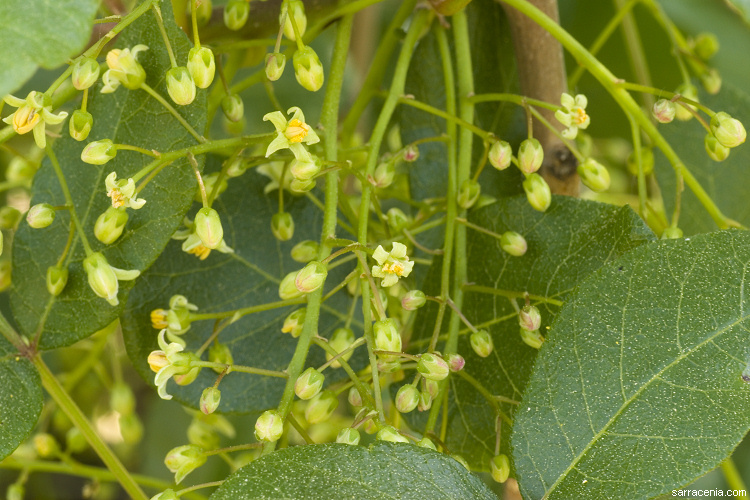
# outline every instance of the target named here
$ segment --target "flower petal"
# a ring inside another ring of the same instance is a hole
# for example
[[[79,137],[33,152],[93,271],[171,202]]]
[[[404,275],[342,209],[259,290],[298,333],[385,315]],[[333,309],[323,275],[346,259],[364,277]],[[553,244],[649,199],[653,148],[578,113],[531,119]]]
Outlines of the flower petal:
[[[40,120],[37,124],[33,129],[33,133],[36,144],[40,149],[44,149],[46,145],[46,141],[45,124],[43,120]]]
[[[305,122],[305,118],[301,108],[295,106],[293,107],[292,107],[287,110],[287,114],[292,114],[292,120],[297,119],[304,123]]]
[[[575,99],[570,94],[564,93],[563,93],[561,97],[561,103],[564,108],[568,110],[572,109],[572,108],[576,103],[575,104]]]
[[[65,120],[69,113],[62,111],[57,114],[53,113],[46,108],[42,108],[42,117],[45,122],[51,124],[58,124]]]
[[[284,135],[280,133],[269,145],[266,152],[266,157],[268,157],[275,152],[281,149],[288,148],[289,146],[289,141]]]
[[[303,141],[306,144],[311,145],[320,142],[320,139],[316,132],[311,128],[307,132],[307,134]]]
[[[382,246],[383,245],[379,245],[376,249],[373,254],[373,258],[377,261],[380,266],[382,266],[389,256],[388,252],[386,252]]]
[[[263,120],[272,122],[277,131],[283,133],[287,125],[287,121],[284,116],[280,111],[276,111],[264,115]]]
[[[23,99],[21,99],[11,95],[6,95],[3,99],[6,103],[14,107],[18,108],[24,106],[27,102]]]
[[[403,244],[399,242],[393,242],[391,251],[390,256],[395,259],[405,259],[407,252],[407,247]]]
[[[133,280],[137,278],[140,274],[140,270],[126,270],[120,269],[110,266],[114,272],[118,280]]]

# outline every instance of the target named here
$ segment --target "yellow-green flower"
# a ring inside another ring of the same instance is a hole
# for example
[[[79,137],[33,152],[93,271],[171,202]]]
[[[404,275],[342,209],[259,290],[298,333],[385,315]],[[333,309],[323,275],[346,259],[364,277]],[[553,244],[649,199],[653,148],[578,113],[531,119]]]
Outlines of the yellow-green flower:
[[[55,114],[51,112],[52,108],[50,98],[39,92],[35,91],[31,91],[25,100],[9,95],[2,99],[11,106],[18,108],[14,113],[3,119],[4,122],[11,125],[16,133],[21,135],[33,130],[34,139],[38,147],[43,149],[46,145],[45,123],[60,124],[67,116],[68,112],[62,112]]]
[[[183,353],[184,345],[176,342],[167,343],[165,339],[166,329],[160,332],[158,336],[158,344],[161,350],[156,350],[151,352],[148,357],[148,362],[152,371],[156,372],[154,382],[157,387],[157,391],[161,399],[169,400],[173,397],[166,392],[166,384],[173,376],[185,375],[195,368],[192,365],[195,355],[191,353]]]
[[[579,94],[574,97],[564,92],[561,97],[561,103],[564,110],[556,110],[555,115],[556,119],[562,124],[568,128],[561,133],[563,137],[570,140],[574,139],[577,135],[578,129],[586,129],[590,123],[590,118],[585,109],[587,105],[587,99],[585,95]]]
[[[139,52],[148,50],[148,46],[139,44],[130,49],[129,48],[121,49],[114,49],[109,51],[106,57],[106,61],[109,68],[103,75],[102,78],[104,85],[101,90],[102,93],[113,93],[121,84],[131,90],[140,88],[146,77],[145,71],[141,65],[136,59]]]
[[[386,252],[380,244],[375,251],[373,257],[379,264],[372,267],[371,273],[373,277],[382,278],[381,287],[389,287],[393,285],[398,281],[399,277],[407,277],[413,269],[414,262],[410,261],[406,253],[407,249],[405,245],[394,241],[391,252]]]
[[[277,111],[264,115],[263,121],[271,121],[276,129],[277,136],[269,145],[266,152],[266,157],[281,149],[287,148],[291,150],[296,159],[311,161],[310,155],[302,144],[312,145],[321,141],[315,132],[305,121],[304,115],[302,111],[299,107],[291,107],[286,114],[292,114],[291,120],[287,120],[281,112]]]
[[[140,209],[147,201],[136,196],[134,179],[130,178],[126,180],[117,180],[116,172],[112,171],[105,179],[105,186],[107,190],[107,196],[111,198],[112,206],[115,208],[126,207],[134,209]]]
[[[205,260],[210,254],[212,249],[206,247],[203,243],[201,239],[195,231],[195,223],[186,217],[183,222],[185,228],[178,230],[172,237],[172,239],[179,240],[184,240],[182,246],[182,250],[187,253],[195,255],[201,260]],[[222,253],[232,253],[235,251],[228,246],[223,238],[222,238],[216,250]]]

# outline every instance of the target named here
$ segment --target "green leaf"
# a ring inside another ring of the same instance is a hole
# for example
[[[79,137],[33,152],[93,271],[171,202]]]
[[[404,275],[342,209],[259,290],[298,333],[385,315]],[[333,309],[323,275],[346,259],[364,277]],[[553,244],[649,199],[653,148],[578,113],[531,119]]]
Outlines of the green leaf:
[[[150,311],[159,308],[167,309],[170,297],[180,293],[200,308],[198,313],[220,312],[278,301],[279,281],[289,272],[301,269],[304,265],[290,259],[290,250],[298,241],[320,238],[322,213],[305,198],[286,195],[284,210],[291,214],[295,222],[295,233],[292,241],[280,242],[273,237],[270,223],[272,215],[278,212],[278,191],[262,192],[269,179],[252,170],[237,178],[231,179],[227,190],[214,203],[225,228],[224,238],[235,254],[223,254],[213,251],[204,262],[184,252],[179,241],[172,241],[151,269],[143,275],[132,291],[122,321],[128,354],[139,373],[151,383],[155,376],[146,362],[149,353],[157,348],[157,330],[151,326]],[[286,370],[298,340],[281,331],[284,317],[303,305],[293,305],[245,316],[222,330],[218,340],[230,348],[236,364],[277,371]],[[220,387],[222,394],[219,412],[255,413],[278,405],[286,379],[234,372],[223,378]],[[325,302],[321,311],[318,334],[327,337],[344,323],[352,301],[346,292],[340,292]],[[195,382],[185,387],[170,384],[167,391],[181,402],[197,408],[202,389],[215,382],[217,374],[210,369],[203,371]],[[212,335],[215,320],[195,321],[184,337],[188,350],[195,351]],[[327,278],[327,289],[338,283],[353,269],[350,264],[332,269]],[[323,351],[313,345],[308,356],[308,364],[318,366],[325,362]],[[357,368],[365,365],[364,349],[360,349],[350,361]],[[325,372],[327,383],[341,377],[342,369],[330,369]],[[361,322],[354,320],[351,328],[361,331]],[[361,310],[353,316],[361,318]]]
[[[18,351],[4,339],[0,337],[0,399],[4,402],[0,406],[0,460],[12,453],[29,435],[35,426],[41,412],[43,404],[43,396],[40,375],[28,359],[19,356]]]
[[[640,247],[602,268],[582,283],[561,310],[538,357],[534,371],[516,416],[512,441],[517,472],[524,497],[553,499],[650,498],[689,482],[717,466],[739,442],[750,427],[750,385],[741,378],[750,360],[750,348],[747,343],[748,321],[745,282],[750,259],[750,233],[724,231],[682,240],[661,241]]]
[[[215,493],[210,496],[211,500],[276,499],[366,498],[372,500],[399,498],[403,500],[433,498],[477,500],[497,498],[480,480],[452,458],[434,451],[403,443],[396,444],[379,442],[369,448],[339,444],[297,446],[273,453],[255,461],[231,475]]]
[[[82,225],[95,251],[101,250],[111,265],[124,269],[146,270],[159,255],[189,207],[197,185],[193,172],[186,160],[176,161],[161,171],[140,194],[148,201],[141,210],[128,210],[130,218],[122,236],[114,245],[104,246],[93,236],[93,227],[96,219],[111,203],[105,192],[104,179],[112,170],[117,171],[118,179],[130,177],[152,159],[134,151],[119,151],[116,158],[101,167],[83,163],[79,157],[87,142],[107,138],[117,143],[134,145],[163,152],[187,147],[197,142],[161,105],[142,90],[129,91],[122,87],[112,94],[100,94],[97,87],[90,95],[89,110],[94,117],[94,125],[86,143],[79,143],[69,136],[65,124],[62,138],[56,141],[53,147],[66,178]],[[56,299],[47,292],[45,281],[47,268],[56,264],[66,244],[70,227],[70,215],[60,210],[54,223],[46,229],[32,229],[23,221],[14,237],[12,305],[15,320],[24,334],[31,338],[42,333],[40,347],[46,349],[68,345],[97,331],[117,318],[132,282],[120,282],[120,307],[114,307],[94,294],[89,285],[81,263],[85,255],[77,236],[66,259],[70,273],[67,288]],[[119,46],[128,47],[140,43],[148,45],[150,49],[138,56],[147,73],[147,83],[168,99],[164,77],[171,64],[152,12],[147,12],[124,31]],[[57,178],[47,158],[35,177],[32,189],[32,204],[45,202],[54,205],[66,204]],[[190,44],[166,9],[163,18],[179,62],[185,60]],[[194,103],[178,110],[194,128],[200,131],[205,127],[205,92],[200,90]]]
[[[750,177],[747,167],[750,162],[750,145],[744,144],[731,150],[729,157],[724,162],[718,163],[709,158],[704,147],[705,129],[693,119],[687,122],[675,122],[661,127],[661,131],[711,198],[725,215],[745,225],[750,225],[750,207],[746,202],[748,195],[748,181]],[[746,126],[750,126],[750,96],[741,90],[725,84],[720,93],[714,96],[701,93],[700,101],[715,111],[725,111],[742,122]],[[686,188],[682,194],[679,226],[686,235],[715,231],[718,227],[690,189]],[[656,157],[655,171],[667,209],[667,213],[671,213],[674,207],[676,178],[673,168],[659,152]]]
[[[99,5],[99,0],[56,0],[52,2],[45,0],[4,0],[0,5],[0,81],[0,97],[11,93],[23,85],[34,73],[39,65],[49,70],[59,66],[83,50],[91,34],[93,20]]]
[[[543,334],[558,312],[558,304],[565,300],[579,282],[607,262],[653,239],[653,234],[629,207],[620,207],[555,195],[549,209],[544,214],[531,209],[524,196],[503,199],[492,205],[470,212],[470,222],[498,234],[513,230],[523,235],[528,245],[527,254],[514,258],[501,249],[498,239],[468,227],[468,282],[476,286],[538,296],[530,301],[541,310]],[[482,358],[475,354],[469,343],[469,331],[463,324],[457,350],[467,360],[463,371],[478,381],[492,395],[520,401],[538,352],[524,343],[519,334],[518,316],[509,298],[467,289],[462,310],[473,326],[489,329],[495,348],[490,357]],[[487,470],[490,458],[494,456],[496,411],[475,386],[455,374],[450,381],[447,445],[450,450],[465,457],[473,468]],[[411,352],[423,352],[435,326],[437,307],[429,302],[420,312],[410,347]],[[439,262],[433,268],[425,288],[425,293],[439,295]],[[427,415],[413,412],[405,416],[413,428],[423,430]],[[502,449],[505,453],[509,447],[509,429],[504,425]],[[507,414],[514,413],[518,405],[503,403],[499,407]],[[441,332],[447,331],[447,312]],[[515,299],[520,308],[524,299]]]

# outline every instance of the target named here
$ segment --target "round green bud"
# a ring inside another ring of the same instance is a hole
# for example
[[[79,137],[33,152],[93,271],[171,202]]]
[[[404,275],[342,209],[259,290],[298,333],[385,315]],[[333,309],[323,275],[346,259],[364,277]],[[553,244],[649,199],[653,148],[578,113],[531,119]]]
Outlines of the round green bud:
[[[676,94],[696,102],[698,101],[698,94],[697,89],[693,84],[681,84],[675,91]],[[685,106],[678,104],[676,108],[676,118],[681,121],[687,121],[693,118],[693,115]],[[691,109],[695,109],[691,106],[687,105]]]
[[[343,428],[338,434],[336,439],[336,443],[354,445],[358,445],[360,440],[360,433],[356,429],[348,428]]]
[[[199,27],[205,26],[210,20],[212,16],[213,9],[212,0],[189,0],[187,7],[187,14],[190,15],[192,7],[194,4],[196,8],[196,20]]]
[[[610,176],[608,171],[602,164],[591,158],[588,158],[582,163],[578,165],[577,170],[580,177],[584,185],[593,191],[598,192],[604,191],[610,187]]]
[[[359,407],[363,406],[363,401],[361,396],[359,392],[356,387],[351,387],[348,393],[348,401],[351,405],[355,407]]]
[[[423,392],[426,392],[433,399],[437,397],[439,393],[439,386],[438,381],[426,378],[422,379]]]
[[[446,361],[448,364],[450,371],[455,373],[460,371],[464,368],[465,364],[465,359],[460,354],[454,353],[446,356]]]
[[[296,41],[296,36],[292,22],[292,18],[293,18],[300,36],[304,36],[307,25],[307,20],[302,0],[289,0],[282,3],[279,19],[280,23],[284,22],[284,34],[290,41]]]
[[[527,250],[527,243],[524,237],[518,233],[513,231],[507,231],[501,235],[500,243],[502,250],[510,255],[518,257],[523,256]]]
[[[329,346],[338,353],[340,353],[348,349],[355,340],[355,336],[353,332],[350,328],[338,328],[333,333],[329,341]],[[340,368],[341,364],[338,360],[348,361],[354,353],[350,350],[332,362],[330,366],[334,368]],[[330,353],[326,352],[326,360],[330,361],[334,358]]]
[[[470,337],[470,343],[472,348],[476,354],[483,358],[488,356],[492,353],[493,347],[493,341],[488,331],[483,329],[472,333]]]
[[[154,496],[149,500],[179,500],[179,497],[173,489],[169,488]]]
[[[289,169],[295,179],[302,181],[307,181],[313,178],[321,171],[322,167],[320,161],[317,157],[313,157],[310,161],[303,159],[302,160],[296,159],[291,162]]]
[[[9,206],[5,206],[0,209],[0,229],[10,230],[15,228],[21,219],[23,214],[17,209],[13,207]]]
[[[428,448],[437,451],[437,448],[433,441],[426,437],[424,437],[419,441],[417,442],[417,446],[423,447],[424,448]]]
[[[526,174],[530,174],[539,170],[542,164],[544,157],[544,152],[540,143],[537,139],[531,138],[523,141],[519,147],[518,156],[519,169]]]
[[[215,58],[212,50],[204,46],[200,47],[193,47],[189,52],[188,56],[187,69],[195,84],[199,88],[204,89],[209,87],[213,81],[215,74]]]
[[[54,208],[50,204],[42,203],[31,207],[26,217],[27,223],[33,228],[46,228],[54,221],[56,213]]]
[[[290,184],[290,188],[293,193],[303,193],[311,191],[316,185],[316,180],[308,180],[306,181],[294,178]]]
[[[133,414],[136,404],[133,392],[129,385],[121,381],[114,383],[110,391],[110,408],[121,415]]]
[[[226,5],[223,14],[224,22],[228,29],[235,31],[241,29],[246,23],[249,16],[250,8],[248,0],[229,0]]]
[[[223,239],[223,229],[218,212],[212,208],[204,207],[197,212],[194,223],[196,233],[205,247],[211,249],[215,249],[219,247]]]
[[[232,159],[226,171],[227,176],[234,178],[238,177],[244,174],[250,166],[249,162],[245,161],[242,157],[237,157]]]
[[[720,144],[728,148],[733,148],[738,146],[745,142],[746,138],[746,131],[742,123],[738,120],[733,118],[728,114],[724,112],[718,112],[712,117],[710,125],[711,132]]]
[[[654,156],[652,148],[641,148],[640,159],[644,175],[652,174],[654,166]],[[626,163],[628,172],[634,175],[638,175],[638,158],[634,149],[629,155]]]
[[[271,222],[271,229],[275,238],[280,241],[289,241],[293,236],[295,227],[293,217],[287,212],[281,212],[273,215]]]
[[[471,179],[465,179],[460,186],[457,196],[457,202],[460,207],[465,209],[469,209],[476,203],[480,196],[481,192],[481,186],[478,181]]]
[[[324,375],[319,371],[313,367],[309,367],[298,377],[295,383],[295,393],[301,400],[309,400],[316,396],[322,389],[325,379]]]
[[[402,159],[406,162],[410,163],[416,161],[420,155],[418,146],[414,144],[410,144],[403,150]]]
[[[94,234],[99,241],[106,244],[113,244],[122,234],[129,217],[125,207],[115,208],[111,206],[97,218],[94,228]]]
[[[266,55],[265,64],[265,73],[269,81],[277,81],[283,74],[286,62],[286,57],[283,53],[274,52]]]
[[[338,406],[339,402],[335,394],[331,390],[326,390],[321,392],[310,401],[305,411],[305,418],[309,424],[314,424],[326,421],[328,419]]]
[[[244,115],[244,102],[238,94],[229,94],[222,97],[221,104],[222,110],[227,119],[233,122],[239,122]]]
[[[420,391],[420,397],[419,402],[417,407],[419,412],[423,412],[428,410],[431,408],[432,400],[433,399],[432,395],[425,391]]]
[[[524,343],[535,349],[540,349],[545,339],[538,330],[531,331],[521,328],[520,333],[522,339]]]
[[[228,345],[216,341],[209,347],[208,354],[208,360],[213,363],[219,363],[225,365],[231,366],[234,364],[231,350]],[[218,373],[220,373],[224,370],[218,367],[211,368]]]
[[[88,136],[93,124],[93,117],[89,112],[78,109],[73,112],[69,121],[69,132],[71,137],[78,141],[84,141]]]
[[[386,216],[387,222],[392,234],[395,235],[400,233],[405,227],[409,225],[410,221],[409,217],[401,210],[399,208],[393,207],[388,210]]]
[[[315,51],[309,46],[304,46],[303,48],[296,51],[293,57],[293,65],[295,72],[296,79],[301,86],[310,91],[316,91],[320,89],[324,82],[324,73],[322,65]]]
[[[396,352],[400,353],[402,349],[402,340],[395,322],[391,317],[387,319],[376,321],[373,326],[375,341],[375,349],[383,351]],[[379,358],[386,362],[395,361],[399,359],[399,355],[385,354],[379,354]]]
[[[664,99],[660,99],[653,105],[652,112],[653,117],[660,123],[669,123],[673,121],[677,111],[675,103],[670,100]]]
[[[393,361],[386,361],[381,358],[377,360],[378,371],[382,373],[393,373],[401,369],[401,364],[399,360]]]
[[[387,161],[379,164],[375,169],[369,180],[372,185],[379,188],[386,188],[392,184],[396,173],[394,161]]]
[[[316,258],[319,252],[320,246],[318,243],[312,240],[304,240],[294,246],[291,251],[291,256],[293,260],[302,263],[306,263]]]
[[[285,319],[282,328],[282,333],[288,333],[292,335],[292,337],[297,338],[302,332],[306,314],[306,307],[292,312]]]
[[[81,432],[77,427],[73,427],[66,432],[65,440],[66,444],[66,452],[75,454],[80,453],[84,451],[88,448],[88,442],[84,436]]]
[[[94,141],[86,145],[81,154],[81,160],[86,163],[96,165],[101,165],[106,163],[115,157],[117,153],[117,148],[110,139],[102,139],[104,140]]]
[[[723,161],[727,159],[730,153],[730,148],[726,147],[720,143],[716,137],[709,132],[704,139],[704,144],[706,152],[711,159],[717,162]]]
[[[58,444],[54,437],[50,434],[46,433],[39,433],[34,436],[33,443],[37,455],[42,458],[51,458],[56,456],[60,451]]]
[[[683,231],[678,227],[667,227],[663,232],[660,239],[678,239],[683,237]]]
[[[403,309],[408,311],[412,311],[422,307],[426,302],[426,297],[424,293],[420,290],[411,290],[404,295],[401,300],[401,304]]]
[[[719,49],[720,44],[716,36],[712,33],[700,33],[691,41],[693,52],[696,56],[704,61],[708,61]]]
[[[398,430],[391,426],[384,426],[377,432],[376,439],[378,440],[390,442],[394,442],[409,443],[409,439],[401,435]]]
[[[437,381],[445,379],[450,372],[447,362],[439,355],[432,353],[426,353],[421,355],[417,364],[417,370],[425,379]]]
[[[99,76],[100,67],[97,61],[93,58],[88,57],[78,60],[73,66],[71,78],[73,85],[77,90],[84,90],[90,88],[97,80]]]
[[[192,418],[192,420],[187,430],[187,434],[190,445],[191,444],[197,445],[205,450],[209,450],[218,448],[220,443],[220,437],[216,429],[206,421],[198,417]]]
[[[174,448],[168,452],[164,462],[168,469],[175,474],[175,483],[178,484],[191,472],[205,463],[207,456],[202,448],[192,445],[185,445]]]
[[[166,80],[168,93],[173,102],[179,105],[188,105],[194,101],[196,94],[196,86],[190,73],[186,67],[174,67],[167,71]]]
[[[5,174],[6,180],[16,183],[30,182],[33,178],[37,170],[38,166],[20,156],[14,156],[9,162],[6,168]]]
[[[327,276],[327,266],[321,262],[317,261],[310,261],[302,270],[298,272],[295,278],[295,285],[298,291],[305,293],[310,293],[321,287],[324,283]]]
[[[295,283],[296,277],[299,271],[292,271],[285,276],[281,281],[279,287],[279,296],[282,300],[286,300],[296,298],[301,296],[303,294],[297,288]]]
[[[519,313],[519,326],[524,329],[531,331],[538,330],[541,325],[541,315],[539,309],[534,306],[526,305]]]
[[[395,398],[395,406],[400,413],[408,413],[414,410],[417,406],[419,402],[420,392],[417,388],[410,384],[406,384],[399,389]]]
[[[500,454],[490,459],[490,469],[493,480],[499,483],[503,483],[507,481],[510,473],[510,462],[508,456],[504,454]]]
[[[284,422],[280,414],[274,410],[266,410],[257,420],[255,426],[255,436],[258,441],[275,442],[280,438],[283,432]]]
[[[551,202],[551,192],[549,187],[545,180],[538,174],[532,172],[523,182],[523,187],[530,205],[534,209],[543,212],[547,210]]]
[[[136,413],[128,415],[121,415],[119,419],[120,433],[125,444],[136,444],[140,442],[143,436],[144,430],[142,422]]]
[[[12,483],[6,490],[6,500],[24,500],[25,492],[25,488],[23,484],[19,483]]]
[[[713,68],[710,68],[699,76],[701,82],[705,90],[710,94],[714,95],[718,93],[721,89],[722,83],[722,79],[717,69]]]
[[[218,407],[220,403],[221,397],[221,393],[219,389],[215,387],[211,386],[204,389],[200,398],[199,402],[199,406],[201,410],[204,414],[208,415],[214,412]]]
[[[512,149],[509,143],[505,141],[497,141],[492,144],[489,151],[488,158],[491,165],[498,170],[504,170],[511,165],[512,153]]]

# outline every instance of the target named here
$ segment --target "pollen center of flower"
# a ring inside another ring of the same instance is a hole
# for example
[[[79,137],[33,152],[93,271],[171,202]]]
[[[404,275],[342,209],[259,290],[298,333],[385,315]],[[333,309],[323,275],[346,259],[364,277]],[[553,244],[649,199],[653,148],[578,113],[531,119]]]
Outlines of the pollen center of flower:
[[[199,244],[187,252],[194,255],[196,255],[201,260],[205,260],[209,255],[212,250],[208,248],[201,244]]]
[[[394,262],[392,263],[385,263],[382,267],[382,272],[390,274],[395,274],[398,276],[402,276],[404,271],[404,265],[399,262]]]
[[[36,126],[40,119],[40,115],[37,110],[28,106],[24,106],[17,111],[13,120],[13,126],[15,131],[19,134],[24,134],[28,132]]]
[[[118,208],[124,205],[124,197],[119,189],[113,188],[106,194],[112,199],[112,205],[114,208]]]
[[[161,330],[168,327],[167,318],[167,312],[163,309],[156,309],[151,312],[150,317],[153,328]]]
[[[583,125],[588,117],[588,116],[584,109],[579,107],[575,107],[572,113],[573,122],[577,125]]]
[[[307,135],[310,129],[309,125],[296,118],[290,121],[284,133],[284,134],[289,141],[293,143],[297,143],[302,142]]]

